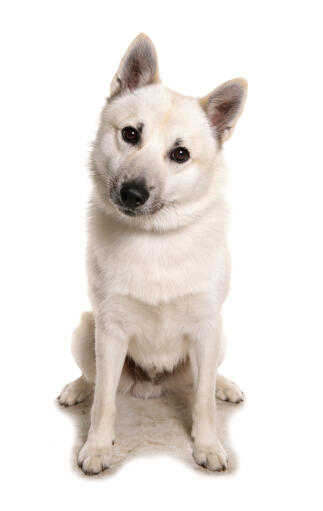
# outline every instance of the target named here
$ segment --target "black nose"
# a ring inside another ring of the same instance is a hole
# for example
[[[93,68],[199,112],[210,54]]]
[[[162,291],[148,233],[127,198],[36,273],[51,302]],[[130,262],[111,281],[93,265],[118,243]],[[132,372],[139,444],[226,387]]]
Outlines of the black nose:
[[[132,180],[134,181],[129,181],[123,184],[120,191],[120,195],[122,203],[126,206],[130,208],[134,209],[144,204],[148,200],[149,194],[148,190],[147,190],[145,182],[141,180]]]

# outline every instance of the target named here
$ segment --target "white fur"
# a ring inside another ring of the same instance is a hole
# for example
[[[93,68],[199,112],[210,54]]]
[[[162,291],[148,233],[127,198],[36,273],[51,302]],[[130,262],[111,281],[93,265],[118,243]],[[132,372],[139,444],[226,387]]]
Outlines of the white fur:
[[[87,261],[90,297],[94,314],[86,313],[74,335],[73,351],[84,376],[64,389],[60,399],[61,403],[68,405],[89,394],[95,383],[95,391],[89,436],[79,455],[79,463],[85,473],[97,473],[109,465],[114,438],[115,397],[117,389],[145,397],[158,396],[168,383],[134,382],[123,368],[126,353],[149,374],[172,370],[179,364],[190,360],[182,375],[169,377],[169,382],[178,384],[186,378],[193,378],[196,394],[193,417],[194,456],[197,462],[213,470],[224,469],[228,461],[216,433],[215,393],[219,398],[238,402],[243,398],[237,386],[216,373],[224,353],[224,338],[222,330],[221,308],[229,290],[230,262],[227,245],[227,210],[223,195],[226,171],[222,159],[221,147],[198,100],[178,94],[153,81],[138,89],[121,93],[109,101],[103,110],[92,157],[93,192],[90,203]],[[118,184],[143,175],[163,207],[152,214],[130,217],[125,215],[109,195],[112,183]],[[124,126],[135,126],[139,121],[144,124],[141,147],[131,147],[122,140],[121,131]],[[178,165],[168,157],[168,150],[179,137],[192,156],[186,163]]]

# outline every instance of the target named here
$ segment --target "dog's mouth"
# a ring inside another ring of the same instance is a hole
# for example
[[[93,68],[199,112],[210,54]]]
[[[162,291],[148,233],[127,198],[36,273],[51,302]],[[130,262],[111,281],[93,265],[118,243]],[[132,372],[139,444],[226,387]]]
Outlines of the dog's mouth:
[[[143,208],[136,208],[134,209],[128,208],[119,203],[117,203],[118,209],[121,213],[129,217],[133,217],[144,216],[153,215],[155,214],[163,208],[164,204],[160,203]]]
[[[127,216],[133,217],[137,215],[138,213],[135,212],[137,211],[126,208],[125,208],[120,205],[118,205],[118,208],[120,212]]]

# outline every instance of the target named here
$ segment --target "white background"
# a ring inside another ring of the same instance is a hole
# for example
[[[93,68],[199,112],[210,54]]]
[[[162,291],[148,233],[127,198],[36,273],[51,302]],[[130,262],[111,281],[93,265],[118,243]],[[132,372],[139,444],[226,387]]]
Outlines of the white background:
[[[12,1],[1,2],[0,24],[1,50],[1,182],[0,186],[1,254],[1,387],[2,405],[0,461],[3,509],[169,509],[322,509],[322,334],[322,181],[322,26],[319,2],[277,1],[266,2],[248,1],[151,2],[141,1]],[[62,386],[79,374],[69,352],[69,338],[81,310],[88,308],[84,259],[86,206],[90,185],[87,173],[88,154],[110,81],[128,44],[142,30],[153,39],[159,55],[161,75],[166,85],[188,95],[203,95],[225,80],[244,75],[249,80],[249,95],[244,113],[225,151],[231,171],[229,197],[232,211],[231,246],[234,267],[231,294],[224,311],[229,347],[223,371],[238,382],[247,395],[247,403],[230,421],[230,436],[239,459],[239,468],[234,475],[206,477],[169,457],[138,459],[125,464],[115,476],[99,479],[82,477],[72,469],[71,452],[75,434],[73,424],[53,404]]]

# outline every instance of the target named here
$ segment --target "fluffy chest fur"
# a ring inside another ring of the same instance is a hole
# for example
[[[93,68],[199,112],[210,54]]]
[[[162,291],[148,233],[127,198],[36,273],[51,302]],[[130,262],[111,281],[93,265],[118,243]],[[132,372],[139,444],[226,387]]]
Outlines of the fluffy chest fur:
[[[149,232],[130,229],[109,218],[98,208],[94,208],[90,223],[89,258],[89,275],[90,287],[95,287],[99,297],[114,296],[128,296],[150,305],[156,305],[199,293],[211,293],[216,280],[226,280],[228,276],[228,258],[225,239],[224,227],[220,224],[218,216],[209,211],[205,218],[184,227],[163,233]]]
[[[186,358],[188,347],[187,337],[189,332],[206,319],[213,316],[222,303],[227,293],[229,282],[229,262],[223,229],[214,229],[215,221],[211,211],[205,218],[189,226],[166,233],[155,233],[128,229],[114,221],[98,209],[94,208],[91,218],[89,252],[88,262],[90,293],[94,310],[102,316],[106,324],[113,322],[120,323],[130,339],[128,353],[139,365],[151,371],[171,371],[173,367]]]
[[[173,367],[177,365],[185,359],[187,355],[188,344],[186,334],[188,325],[187,314],[191,309],[191,305],[188,298],[181,301],[162,304],[158,306],[153,306],[141,303],[136,300],[131,304],[127,303],[127,310],[133,320],[132,325],[136,327],[132,329],[128,351],[128,353],[137,364],[149,371],[151,375],[164,371],[172,371]],[[136,317],[141,319],[136,322]]]

